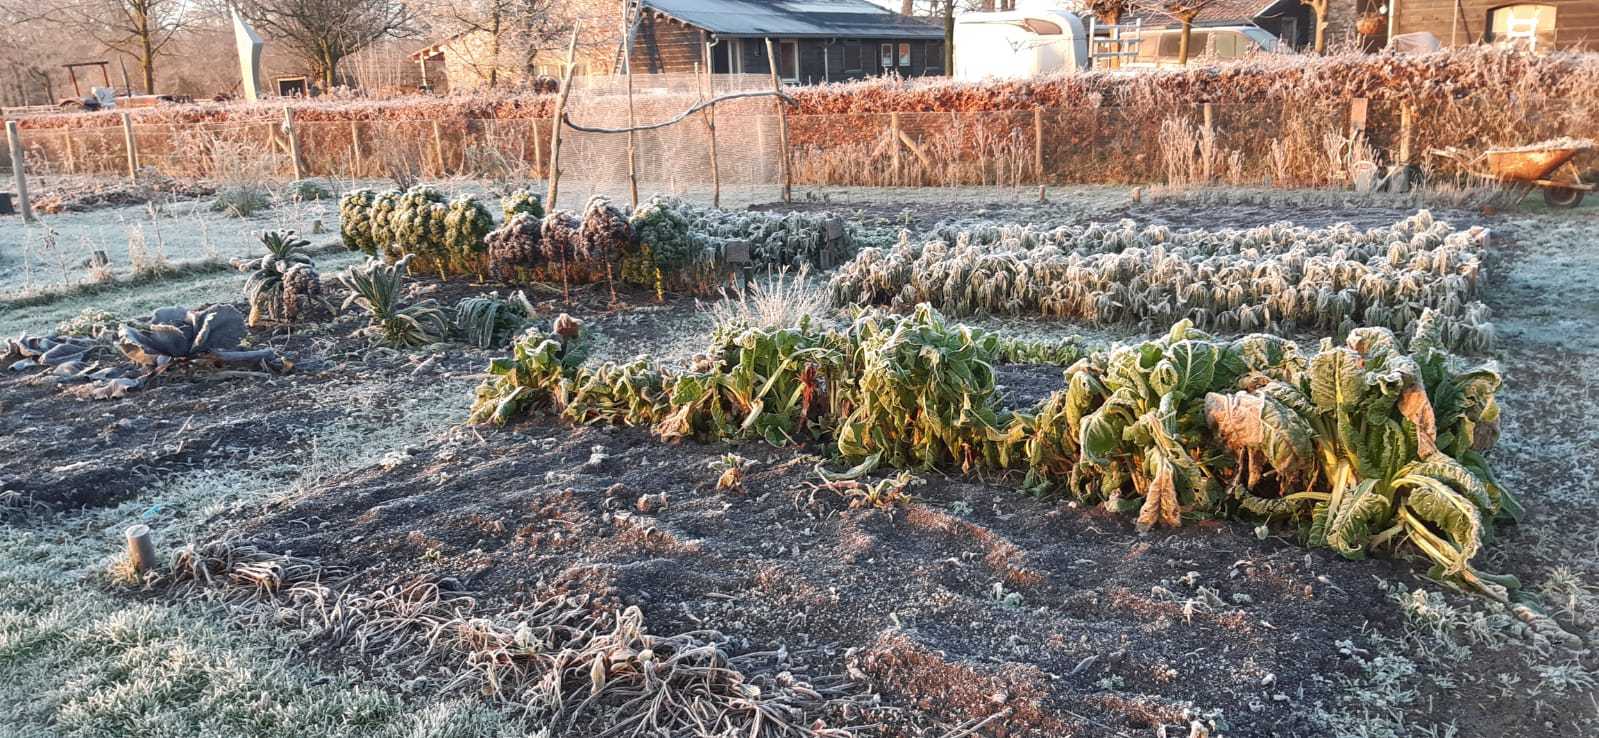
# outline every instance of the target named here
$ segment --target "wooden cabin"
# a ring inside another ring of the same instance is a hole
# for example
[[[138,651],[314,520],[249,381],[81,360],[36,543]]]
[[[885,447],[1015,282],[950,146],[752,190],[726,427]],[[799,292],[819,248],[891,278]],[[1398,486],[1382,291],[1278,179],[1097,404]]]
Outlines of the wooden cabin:
[[[708,66],[713,74],[770,74],[765,41],[771,39],[782,79],[791,84],[818,84],[892,74],[908,77],[947,75],[943,27],[936,22],[901,15],[866,0],[830,0],[806,2],[795,0],[641,0],[643,13],[634,32],[632,60],[635,73],[691,73]]]

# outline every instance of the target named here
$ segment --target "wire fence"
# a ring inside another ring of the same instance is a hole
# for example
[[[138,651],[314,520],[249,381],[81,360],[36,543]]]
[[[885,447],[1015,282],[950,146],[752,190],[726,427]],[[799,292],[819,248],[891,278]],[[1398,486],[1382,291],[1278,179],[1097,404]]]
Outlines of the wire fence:
[[[1446,163],[1427,156],[1430,149],[1521,145],[1561,136],[1599,138],[1599,109],[1570,101],[1528,98],[1511,110],[1466,99],[1419,107],[1333,99],[1310,105],[1173,105],[1157,108],[1096,107],[977,112],[798,115],[780,113],[773,97],[732,100],[653,130],[628,135],[564,129],[561,141],[562,191],[580,199],[594,192],[617,192],[636,176],[640,193],[703,194],[716,187],[777,188],[788,178],[804,187],[1110,184],[1200,184],[1318,186],[1348,183],[1353,164],[1364,161],[1380,165],[1410,162],[1450,175]],[[429,120],[358,120],[237,123],[23,130],[29,175],[75,174],[128,175],[131,166],[178,178],[236,181],[301,178],[542,180],[550,176],[552,118],[437,118]],[[759,75],[717,76],[714,89],[696,74],[635,85],[632,120],[640,125],[672,119],[694,101],[732,92],[769,89],[770,79]],[[630,125],[623,78],[609,77],[573,89],[567,118],[582,126],[620,128]]]

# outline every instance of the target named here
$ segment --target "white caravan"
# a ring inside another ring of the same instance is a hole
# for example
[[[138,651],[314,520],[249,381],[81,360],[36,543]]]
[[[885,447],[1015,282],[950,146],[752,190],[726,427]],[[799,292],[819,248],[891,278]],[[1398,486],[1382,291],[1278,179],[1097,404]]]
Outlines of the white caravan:
[[[1090,66],[1088,32],[1080,16],[1061,10],[1032,10],[983,13],[969,13],[957,16],[954,33],[955,66],[954,77],[963,80],[1006,79],[1024,78],[1060,71],[1085,70]]]

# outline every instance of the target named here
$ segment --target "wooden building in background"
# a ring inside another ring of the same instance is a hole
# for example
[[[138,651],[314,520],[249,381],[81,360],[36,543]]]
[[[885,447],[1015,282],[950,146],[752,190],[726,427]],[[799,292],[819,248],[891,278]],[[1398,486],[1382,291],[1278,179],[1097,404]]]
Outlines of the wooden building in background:
[[[1599,51],[1599,0],[1541,0],[1537,2],[1507,2],[1503,0],[1390,0],[1393,6],[1390,27],[1394,34],[1428,32],[1436,36],[1444,47],[1468,45],[1480,42],[1523,45],[1540,52],[1564,49]]]
[[[933,21],[901,15],[867,0],[827,0],[818,3],[795,0],[640,0],[643,12],[634,31],[632,62],[636,73],[691,73],[704,67],[709,43],[709,66],[714,74],[769,74],[765,45],[770,38],[777,55],[777,69],[783,80],[795,84],[817,84],[891,74],[910,77],[946,75],[943,27]]]

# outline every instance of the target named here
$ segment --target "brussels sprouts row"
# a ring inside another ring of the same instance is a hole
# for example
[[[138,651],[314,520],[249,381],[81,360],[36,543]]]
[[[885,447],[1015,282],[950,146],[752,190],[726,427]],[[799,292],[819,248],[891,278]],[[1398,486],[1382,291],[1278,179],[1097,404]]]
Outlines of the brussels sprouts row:
[[[1477,299],[1487,232],[1480,229],[1456,232],[1424,212],[1389,227],[1360,231],[1347,226],[1316,230],[1281,225],[1245,230],[1174,232],[1159,225],[1140,229],[1129,221],[1041,230],[1025,226],[939,230],[942,239],[917,244],[904,242],[890,249],[867,248],[834,275],[830,287],[836,304],[887,305],[903,311],[925,301],[953,315],[993,314],[1036,315],[1084,321],[1093,325],[1136,324],[1147,331],[1185,318],[1204,330],[1290,334],[1308,331],[1346,333],[1358,326],[1384,327],[1407,335],[1425,310],[1437,311],[1448,346],[1477,353],[1491,347],[1494,333],[1488,308]]]

